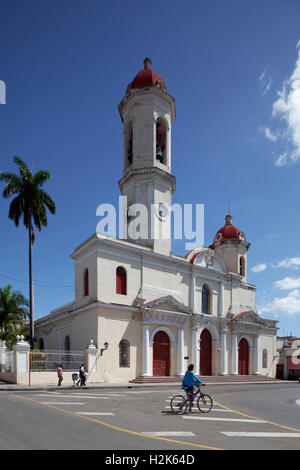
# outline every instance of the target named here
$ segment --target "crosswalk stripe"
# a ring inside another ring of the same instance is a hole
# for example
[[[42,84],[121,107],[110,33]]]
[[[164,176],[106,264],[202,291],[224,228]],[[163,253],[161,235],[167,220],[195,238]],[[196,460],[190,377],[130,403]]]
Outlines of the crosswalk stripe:
[[[39,396],[55,398],[57,397],[72,398],[80,398],[85,397],[83,398],[98,399],[110,399],[110,397],[108,396],[92,396],[83,394],[81,395],[77,394],[75,395],[61,394],[51,395],[39,394],[35,394],[35,396]]]
[[[275,437],[284,438],[300,438],[300,432],[298,433],[291,433],[293,432],[287,433],[266,432],[219,432],[222,434],[231,437],[264,437],[277,438]]]
[[[210,411],[210,412],[214,412],[215,411],[220,412],[233,413],[233,411],[229,410],[225,410],[216,408],[212,408]],[[165,408],[171,408],[171,406],[169,405],[165,405]]]
[[[85,403],[83,402],[42,402],[42,404],[57,405],[85,405]]]
[[[259,423],[264,423],[264,421],[256,420],[241,419],[229,418],[209,417],[188,416],[187,416],[182,416],[183,419],[199,420],[216,421],[223,421],[234,422],[238,422]]]
[[[111,412],[78,412],[76,413],[80,415],[95,416],[114,416],[115,414]]]
[[[151,436],[158,436],[162,437],[167,436],[171,436],[175,437],[180,436],[195,436],[195,434],[191,432],[185,431],[163,431],[165,432],[159,431],[161,432],[142,432],[142,434],[145,434]]]

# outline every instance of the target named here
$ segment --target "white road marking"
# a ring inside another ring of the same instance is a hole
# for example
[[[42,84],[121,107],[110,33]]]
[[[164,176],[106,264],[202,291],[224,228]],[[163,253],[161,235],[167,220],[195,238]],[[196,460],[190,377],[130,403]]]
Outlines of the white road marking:
[[[95,415],[96,416],[105,416],[109,415],[114,416],[115,414],[111,412],[77,412],[77,414],[82,415],[86,415],[91,416]]]
[[[109,393],[94,393],[90,391],[86,391],[88,392],[74,392],[74,396],[86,396],[103,397],[101,396],[108,397],[123,397],[124,395],[125,394]],[[67,394],[67,393],[65,394],[69,396],[71,396]]]
[[[93,396],[82,394],[84,395],[70,395],[62,394],[58,394],[54,396],[56,397],[73,398],[80,398],[85,397],[83,398],[98,399],[102,399],[107,400],[111,398],[108,396]],[[48,396],[46,395],[35,395],[38,396]],[[49,397],[54,397],[53,395],[49,395]]]
[[[158,436],[162,437],[167,436],[177,437],[178,436],[195,436],[195,434],[191,432],[183,431],[167,431],[163,432],[142,432],[142,434],[144,434],[152,436]]]
[[[300,432],[298,433],[286,433],[266,432],[220,432],[220,433],[230,437],[264,437],[277,438],[275,437],[284,438],[300,438]]]
[[[300,406],[300,399],[298,399],[297,401],[296,399],[296,404]]]
[[[256,420],[250,419],[252,420],[244,419],[239,419],[212,417],[207,417],[189,416],[182,416],[183,419],[199,420],[216,421],[238,422],[244,423],[242,422],[253,423],[264,423],[266,422],[260,420]]]
[[[85,403],[81,402],[42,402],[42,404],[57,405],[85,405]]]
[[[229,410],[214,408],[213,408],[209,411],[212,412],[216,411],[220,412],[233,413],[233,411]],[[167,405],[164,407],[169,409],[172,407],[169,405]],[[197,412],[199,411],[195,408],[197,411]],[[200,411],[199,412],[200,414]]]

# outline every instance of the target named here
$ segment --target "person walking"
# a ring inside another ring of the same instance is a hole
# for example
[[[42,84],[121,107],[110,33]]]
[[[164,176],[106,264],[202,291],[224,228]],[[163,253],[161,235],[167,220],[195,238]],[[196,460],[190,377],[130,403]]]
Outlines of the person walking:
[[[60,363],[57,370],[58,380],[58,386],[61,386],[63,379],[63,369],[61,364]]]
[[[86,375],[85,364],[83,363],[80,368],[79,371],[79,382],[78,380],[77,385],[78,385],[80,381],[80,386],[86,386]]]

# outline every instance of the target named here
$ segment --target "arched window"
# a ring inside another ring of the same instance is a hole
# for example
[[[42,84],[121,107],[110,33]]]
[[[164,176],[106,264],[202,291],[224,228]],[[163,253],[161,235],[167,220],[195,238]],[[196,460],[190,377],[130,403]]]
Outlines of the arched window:
[[[40,338],[39,341],[39,349],[40,351],[44,351],[44,342],[42,338]]]
[[[70,350],[70,337],[68,335],[65,337],[64,344],[64,350],[67,352],[71,351]]]
[[[243,256],[241,256],[239,260],[240,265],[239,267],[239,271],[241,276],[245,276],[245,260]]]
[[[156,159],[162,163],[167,164],[166,154],[165,150],[166,148],[166,128],[165,123],[162,118],[158,118],[156,122]]]
[[[89,276],[88,269],[85,269],[84,274],[84,296],[88,296],[89,294]]]
[[[130,367],[130,344],[128,340],[124,339],[120,341],[119,346],[119,367]]]
[[[118,267],[116,271],[116,293],[119,294],[123,295],[127,295],[127,278],[125,269],[121,267]]]
[[[264,349],[263,351],[262,362],[263,362],[262,366],[263,368],[267,368],[268,366],[268,353],[267,349]]]
[[[211,296],[209,287],[205,284],[202,287],[202,313],[207,314],[211,314]]]
[[[125,156],[124,163],[124,168],[126,169],[132,164],[133,158],[133,128],[131,120],[126,126],[125,128],[124,137],[124,152]]]

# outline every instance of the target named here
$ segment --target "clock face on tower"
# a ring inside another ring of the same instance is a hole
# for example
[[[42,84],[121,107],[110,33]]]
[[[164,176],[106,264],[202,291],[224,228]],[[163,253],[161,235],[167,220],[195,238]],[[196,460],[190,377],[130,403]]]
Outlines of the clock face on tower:
[[[166,204],[164,203],[159,203],[156,208],[156,213],[159,219],[163,221],[167,220],[169,214],[169,210]]]

